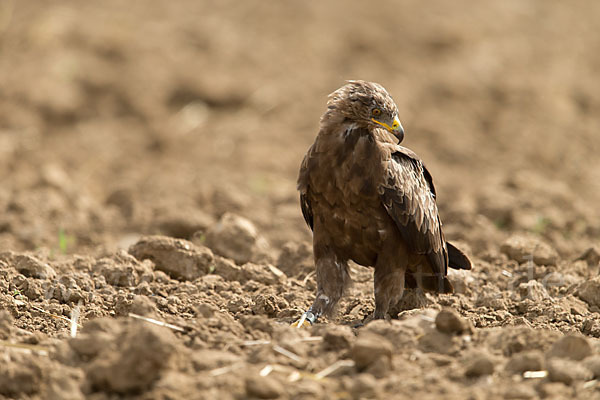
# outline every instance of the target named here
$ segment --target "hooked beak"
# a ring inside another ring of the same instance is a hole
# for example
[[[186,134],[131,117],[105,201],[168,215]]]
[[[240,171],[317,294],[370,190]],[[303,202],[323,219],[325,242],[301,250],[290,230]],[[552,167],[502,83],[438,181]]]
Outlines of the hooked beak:
[[[377,119],[371,118],[372,122],[376,123],[376,124],[380,125],[396,136],[399,140],[398,144],[402,142],[404,137],[404,130],[402,126],[398,117],[396,116],[393,121],[392,126],[391,126],[386,123],[375,120]]]

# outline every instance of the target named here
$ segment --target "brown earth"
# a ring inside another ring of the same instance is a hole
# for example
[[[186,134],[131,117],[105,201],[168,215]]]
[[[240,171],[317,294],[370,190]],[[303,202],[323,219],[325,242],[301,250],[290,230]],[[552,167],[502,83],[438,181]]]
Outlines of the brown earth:
[[[600,236],[600,90],[600,3],[589,0],[565,2],[543,0],[354,2],[177,1],[75,1],[3,0],[0,4],[0,352],[0,398],[67,399],[161,398],[166,399],[329,398],[600,398],[600,289],[598,240]],[[474,271],[451,274],[458,293],[439,297],[409,292],[390,320],[354,327],[373,311],[371,269],[353,266],[354,286],[342,302],[338,318],[301,331],[288,326],[310,305],[315,288],[310,241],[298,204],[295,180],[301,158],[315,136],[327,95],[347,79],[376,80],[395,97],[406,132],[405,144],[422,156],[437,181],[438,201],[447,237],[466,249],[474,261]],[[168,328],[135,318],[133,314],[172,324]],[[71,337],[73,313],[80,325]]]

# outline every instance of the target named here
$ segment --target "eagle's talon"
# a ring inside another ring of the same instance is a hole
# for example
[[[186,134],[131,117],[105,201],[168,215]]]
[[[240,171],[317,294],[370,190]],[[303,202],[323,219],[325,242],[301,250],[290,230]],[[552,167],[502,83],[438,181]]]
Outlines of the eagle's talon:
[[[304,328],[312,326],[316,321],[318,317],[310,311],[306,311],[308,312],[303,313],[302,317],[297,321],[293,322],[291,326],[293,327],[300,328]]]

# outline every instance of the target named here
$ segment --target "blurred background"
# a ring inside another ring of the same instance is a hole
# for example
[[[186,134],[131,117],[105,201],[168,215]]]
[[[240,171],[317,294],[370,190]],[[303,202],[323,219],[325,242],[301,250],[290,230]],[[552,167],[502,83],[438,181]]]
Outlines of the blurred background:
[[[127,245],[136,234],[159,233],[186,238],[214,223],[225,211],[251,218],[276,252],[287,241],[310,241],[310,233],[302,220],[295,183],[300,162],[315,137],[328,94],[352,78],[375,81],[385,86],[397,102],[406,134],[404,143],[424,159],[435,179],[442,217],[449,237],[463,242],[475,254],[493,253],[504,236],[516,231],[544,237],[563,255],[575,255],[600,236],[600,162],[597,155],[600,148],[600,2],[589,0],[418,1],[414,0],[367,2],[327,1],[212,1],[104,0],[100,2],[17,0],[0,0],[0,250],[34,250],[42,247],[65,252],[99,252]]]

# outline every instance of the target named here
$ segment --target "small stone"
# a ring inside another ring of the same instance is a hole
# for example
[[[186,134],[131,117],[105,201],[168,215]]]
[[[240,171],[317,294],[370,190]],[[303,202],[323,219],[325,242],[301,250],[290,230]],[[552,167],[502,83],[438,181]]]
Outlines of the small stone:
[[[438,313],[435,320],[436,328],[441,332],[451,334],[459,334],[464,332],[468,330],[469,326],[467,322],[453,310],[449,309],[444,309]]]
[[[521,374],[526,371],[540,371],[545,369],[544,355],[541,351],[535,350],[530,351],[526,351],[514,354],[511,358],[507,364],[505,368],[508,372],[516,374]]]
[[[351,352],[352,358],[356,364],[357,368],[361,370],[366,368],[380,358],[384,358],[391,359],[393,347],[387,339],[379,335],[369,333],[367,334],[360,334],[353,346]]]
[[[582,331],[585,335],[597,338],[600,337],[600,321],[588,319],[584,322]]]
[[[273,378],[269,377],[252,376],[247,378],[245,382],[246,392],[249,397],[255,397],[261,399],[274,399],[279,397],[284,393],[284,388],[282,384]]]
[[[210,249],[202,246],[197,246],[190,242],[185,240],[161,236],[147,236],[141,238],[138,242],[129,248],[129,253],[139,260],[150,259],[156,264],[156,269],[160,270],[165,272],[175,279],[189,280],[193,280],[208,273],[214,257]]]
[[[556,341],[548,352],[548,358],[565,358],[577,361],[579,361],[593,354],[593,349],[585,337],[578,335],[567,335]]]
[[[207,229],[205,237],[205,244],[212,249],[215,253],[225,257],[233,259],[236,263],[241,264],[249,262],[255,262],[270,261],[270,257],[268,256],[269,246],[266,240],[258,234],[256,227],[248,219],[229,213],[225,213],[217,223]]]
[[[577,260],[585,260],[590,267],[596,267],[599,265],[600,261],[600,251],[597,247],[593,246],[584,251],[581,256],[578,257]]]
[[[591,279],[584,282],[578,286],[576,294],[581,299],[590,305],[600,308],[600,277],[596,277]]]
[[[28,255],[17,255],[15,258],[15,269],[22,274],[28,277],[31,277],[39,279],[47,279],[51,280],[56,277],[56,273],[52,267],[36,258],[32,256]]]
[[[465,376],[470,377],[478,377],[493,374],[494,370],[494,363],[488,354],[481,352],[477,352],[470,356],[466,361]]]
[[[547,370],[548,368],[548,377],[551,382],[561,382],[567,385],[571,385],[574,381],[585,381],[593,378],[593,373],[578,362],[566,359],[553,359],[548,361]]]
[[[526,236],[512,236],[501,245],[501,251],[511,259],[521,263],[531,260],[538,265],[556,265],[558,258],[558,254],[554,249],[544,242],[534,237]]]

